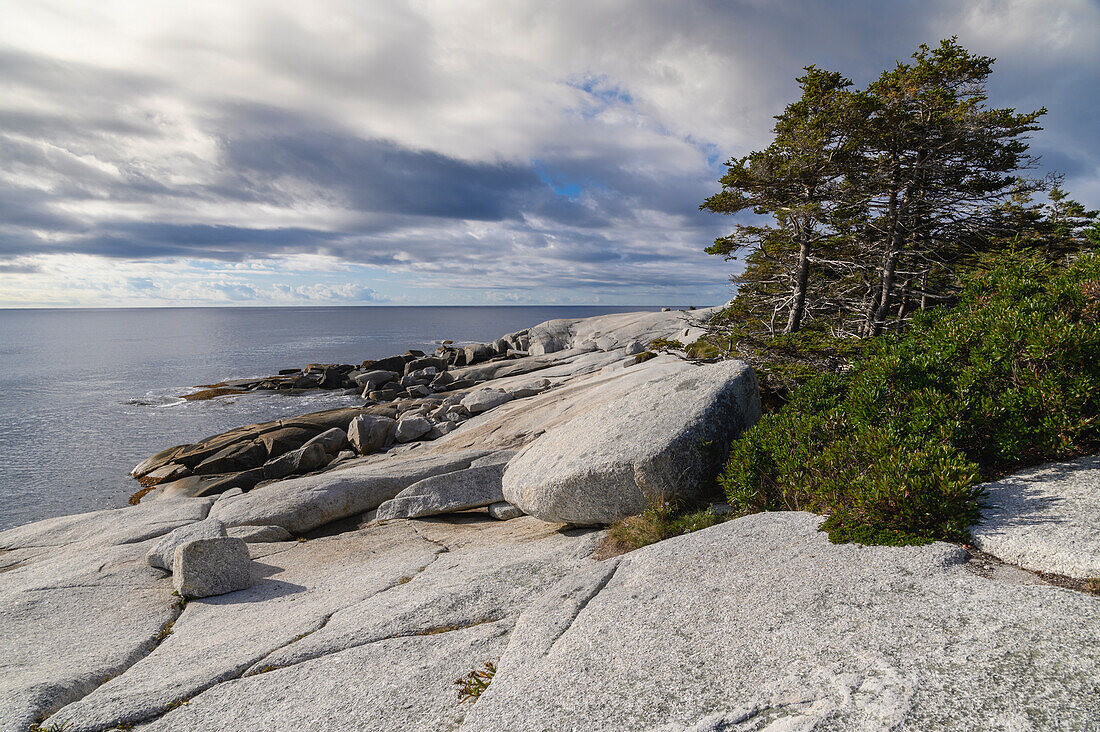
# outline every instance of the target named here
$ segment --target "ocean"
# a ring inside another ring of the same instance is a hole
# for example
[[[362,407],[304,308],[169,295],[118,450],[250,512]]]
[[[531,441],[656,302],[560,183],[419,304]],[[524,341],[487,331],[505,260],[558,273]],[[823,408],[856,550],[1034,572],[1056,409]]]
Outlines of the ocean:
[[[240,425],[335,407],[361,404],[359,397],[320,391],[294,397],[269,391],[189,403],[180,397],[197,386],[229,379],[269,375],[282,368],[302,367],[307,363],[351,363],[398,354],[410,348],[432,351],[444,338],[459,343],[484,342],[552,318],[579,318],[608,313],[656,309],[644,307],[557,306],[523,307],[371,307],[0,310],[0,530],[43,518],[122,506],[139,486],[127,474],[136,463],[163,448],[195,441]]]

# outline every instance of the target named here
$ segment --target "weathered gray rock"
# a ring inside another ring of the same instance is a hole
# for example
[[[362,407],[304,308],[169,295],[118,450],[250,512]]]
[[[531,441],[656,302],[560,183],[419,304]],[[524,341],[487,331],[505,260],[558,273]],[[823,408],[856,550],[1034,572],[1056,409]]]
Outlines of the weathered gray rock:
[[[422,384],[408,387],[406,391],[409,396],[413,398],[421,398],[426,397],[433,393],[427,386]]]
[[[532,356],[540,356],[571,348],[573,339],[572,326],[575,321],[567,319],[556,319],[545,322],[529,329],[528,337],[530,342],[528,350]]]
[[[943,543],[906,548],[833,545],[816,528],[821,518],[803,513],[758,514],[650,546],[571,575],[541,597],[519,620],[493,681],[465,719],[462,732],[520,732],[559,730],[794,730],[1089,729],[1100,716],[1095,669],[1100,665],[1100,602],[1094,597],[1050,586],[990,580],[969,570],[963,549]]]
[[[642,353],[646,350],[646,346],[639,341],[631,341],[625,348],[626,355],[636,355]]]
[[[551,382],[547,379],[539,379],[516,386],[507,388],[506,391],[512,399],[519,399],[537,395],[543,392],[551,386]]]
[[[499,636],[537,595],[586,561],[601,534],[569,531],[528,518],[504,523],[455,517],[418,523],[396,522],[297,543],[251,547],[265,552],[253,561],[254,585],[230,596],[189,602],[168,636],[154,651],[51,718],[49,723],[73,722],[70,732],[105,731],[117,725],[150,721],[153,730],[238,729],[332,729],[331,720],[352,720],[350,727],[377,730],[441,729],[458,723],[470,707],[456,703],[453,681],[501,653],[505,639]]]
[[[515,454],[511,450],[472,462],[469,468],[427,478],[411,485],[392,499],[380,505],[376,515],[377,519],[415,518],[472,509],[503,501],[501,482],[505,464]]]
[[[447,360],[443,358],[432,356],[426,356],[407,362],[403,374],[410,374],[417,371],[424,371],[428,369],[435,369],[432,373],[444,371],[448,368],[449,364]]]
[[[489,515],[493,518],[498,520],[505,521],[520,517],[525,515],[522,510],[505,501],[501,501],[488,505],[487,510]]]
[[[299,535],[330,522],[376,508],[383,502],[392,498],[413,483],[428,477],[469,467],[471,461],[488,453],[483,450],[470,450],[438,455],[411,456],[407,455],[381,456],[377,461],[359,460],[338,469],[311,476],[293,478],[264,485],[238,497],[219,503],[211,510],[211,515],[223,521],[227,526],[250,525],[277,525]]]
[[[178,528],[161,537],[146,554],[146,561],[150,566],[171,571],[175,550],[179,546],[194,540],[203,539],[221,538],[227,536],[225,525],[217,519],[206,519],[201,521]]]
[[[384,416],[362,415],[352,420],[347,429],[347,433],[350,443],[359,454],[367,455],[382,449],[392,442],[396,429],[396,420]]]
[[[247,588],[251,583],[251,560],[246,543],[242,539],[231,537],[195,539],[176,546],[172,561],[173,585],[181,597],[200,598],[224,594]]]
[[[413,416],[404,416],[397,422],[396,426],[395,437],[398,442],[407,442],[415,440],[427,434],[432,428],[432,423],[423,416],[415,415]]]
[[[239,526],[227,528],[227,536],[238,538],[248,543],[274,543],[294,540],[293,536],[283,528],[278,526]]]
[[[1060,574],[1081,579],[1100,577],[1100,456],[1090,456],[1063,463],[1052,463],[1018,473],[985,486],[989,495],[983,500],[982,522],[971,529],[973,545],[1007,562],[1029,569]]]
[[[347,434],[342,428],[333,428],[316,436],[304,444],[303,447],[308,447],[313,444],[320,444],[326,453],[333,455],[337,454],[341,451],[347,449],[350,445]]]
[[[278,479],[294,474],[307,473],[324,465],[327,459],[327,454],[324,443],[312,442],[287,453],[266,463],[263,467],[264,477],[270,479]]]
[[[730,361],[702,366],[649,383],[630,394],[603,405],[546,432],[514,458],[504,473],[504,498],[527,513],[544,520],[584,525],[605,524],[642,511],[650,500],[678,496],[693,498],[716,472],[723,455],[723,446],[758,420],[760,413],[759,392],[753,370],[742,362]]]
[[[477,414],[491,409],[512,399],[512,395],[500,389],[485,388],[469,393],[462,399],[461,404],[470,414]]]

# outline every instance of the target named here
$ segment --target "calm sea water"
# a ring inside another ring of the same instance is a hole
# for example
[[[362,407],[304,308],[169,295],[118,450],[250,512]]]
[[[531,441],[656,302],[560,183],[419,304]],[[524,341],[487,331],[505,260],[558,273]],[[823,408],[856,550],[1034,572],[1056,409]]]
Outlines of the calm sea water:
[[[127,474],[138,461],[168,446],[196,441],[239,425],[328,408],[360,404],[358,397],[319,392],[296,397],[264,392],[200,402],[186,402],[179,397],[196,385],[271,374],[281,368],[300,367],[309,362],[357,363],[418,348],[429,352],[443,339],[477,343],[557,317],[580,317],[653,308],[560,307],[191,308],[84,310],[0,310],[0,529],[43,518],[121,506],[139,486]]]

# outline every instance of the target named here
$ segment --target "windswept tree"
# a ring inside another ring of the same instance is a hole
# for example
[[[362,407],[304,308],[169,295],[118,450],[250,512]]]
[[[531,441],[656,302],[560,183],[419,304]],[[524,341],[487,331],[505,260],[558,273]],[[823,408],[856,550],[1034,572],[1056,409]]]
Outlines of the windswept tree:
[[[848,169],[859,156],[859,119],[865,114],[860,96],[847,91],[853,82],[839,74],[809,66],[798,80],[803,96],[776,117],[773,142],[767,149],[727,162],[728,172],[721,178],[722,191],[708,198],[699,208],[729,215],[748,210],[772,218],[771,224],[738,224],[730,235],[718,238],[707,251],[732,260],[747,249],[756,253],[753,284],[761,305],[771,308],[772,322],[781,310],[787,313],[784,333],[798,332],[806,311],[811,269],[817,252],[841,229],[843,219],[852,217],[851,205],[837,194]]]
[[[799,331],[808,314],[832,315],[836,332],[877,336],[890,322],[903,323],[909,310],[950,300],[956,294],[958,265],[994,245],[1003,230],[1009,205],[1045,187],[1046,182],[1022,176],[1033,164],[1026,141],[1046,109],[1026,113],[986,107],[986,82],[995,59],[970,53],[949,38],[934,49],[921,45],[909,63],[898,63],[863,90],[852,90],[850,79],[810,66],[799,80],[803,95],[776,118],[773,142],[765,149],[728,162],[720,192],[704,201],[700,208],[726,214],[748,211],[772,217],[768,223],[744,223],[706,250],[728,259],[748,256],[745,272],[733,280],[755,301],[751,307],[756,317],[786,313],[786,333]]]
[[[997,210],[1004,202],[1042,188],[1043,182],[1019,176],[1034,163],[1028,154],[1027,133],[1040,129],[1036,122],[1046,109],[1020,114],[1012,109],[987,109],[986,82],[995,59],[971,54],[950,38],[934,49],[922,44],[909,63],[899,63],[869,86],[866,94],[873,108],[864,125],[865,156],[849,175],[847,193],[866,206],[870,247],[879,257],[865,312],[865,333],[872,336],[881,333],[900,298],[936,296],[925,286],[936,269],[963,248],[996,233]],[[909,284],[898,288],[904,278]]]

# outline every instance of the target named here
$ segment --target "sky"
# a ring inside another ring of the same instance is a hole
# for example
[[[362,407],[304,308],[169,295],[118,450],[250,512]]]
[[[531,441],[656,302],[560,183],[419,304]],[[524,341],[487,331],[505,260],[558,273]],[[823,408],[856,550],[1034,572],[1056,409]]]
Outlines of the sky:
[[[862,86],[915,48],[954,35],[972,52],[998,57],[990,83],[990,104],[1049,111],[1031,145],[1046,171],[1060,171],[1073,198],[1100,208],[1100,0],[761,0],[634,2],[515,0],[323,0],[299,1],[0,0],[0,307],[240,305],[713,304],[729,300],[731,264],[702,252],[733,221],[697,209],[717,189],[725,160],[768,145],[774,115],[797,96],[795,78],[808,63],[842,72]]]

